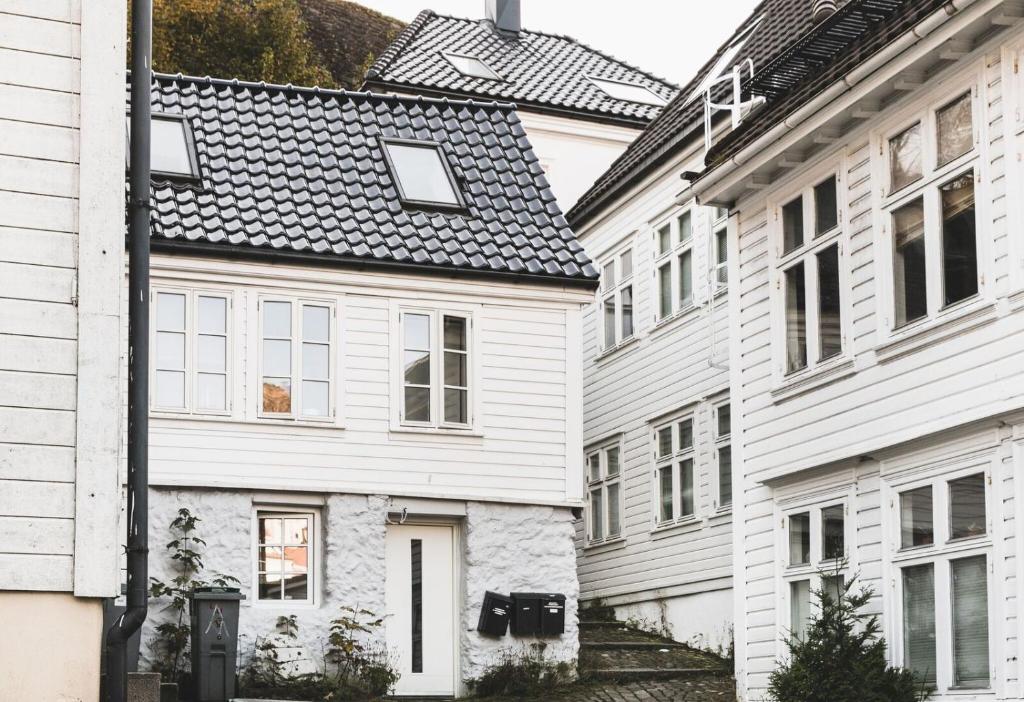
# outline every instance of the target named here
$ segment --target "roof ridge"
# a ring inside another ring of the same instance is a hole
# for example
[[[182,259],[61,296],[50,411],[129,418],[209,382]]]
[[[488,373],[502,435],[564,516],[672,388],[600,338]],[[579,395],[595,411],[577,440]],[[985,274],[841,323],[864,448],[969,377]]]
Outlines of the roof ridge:
[[[346,97],[361,98],[408,103],[439,104],[461,106],[476,106],[493,108],[515,112],[516,103],[492,100],[454,99],[446,97],[432,97],[420,95],[402,95],[387,93],[303,86],[269,83],[262,81],[248,81],[235,78],[230,79],[207,76],[203,77],[179,73],[175,74],[152,72],[153,79],[163,81],[200,83],[223,86],[252,88],[307,95],[322,95],[332,97]],[[132,71],[128,71],[129,78]]]
[[[379,78],[383,74],[394,59],[409,43],[422,28],[433,18],[439,15],[429,8],[420,11],[414,19],[386,48],[367,70],[364,75],[364,81]]]

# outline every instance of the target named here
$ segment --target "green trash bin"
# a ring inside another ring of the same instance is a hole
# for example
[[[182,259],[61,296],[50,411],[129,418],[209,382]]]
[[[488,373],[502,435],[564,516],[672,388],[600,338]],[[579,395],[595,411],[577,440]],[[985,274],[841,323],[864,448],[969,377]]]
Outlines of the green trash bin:
[[[239,611],[240,602],[244,597],[237,588],[213,587],[201,587],[193,590],[190,600],[192,678],[195,702],[226,702],[236,695],[236,671]]]

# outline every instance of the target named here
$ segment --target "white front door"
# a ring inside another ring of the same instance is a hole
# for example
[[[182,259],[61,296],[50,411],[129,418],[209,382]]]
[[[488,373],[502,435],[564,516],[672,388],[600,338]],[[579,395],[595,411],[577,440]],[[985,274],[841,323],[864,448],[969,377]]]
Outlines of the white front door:
[[[395,695],[455,695],[454,580],[454,527],[448,526],[388,525],[386,539],[386,635],[388,648],[396,659],[397,668],[401,676],[395,688]]]

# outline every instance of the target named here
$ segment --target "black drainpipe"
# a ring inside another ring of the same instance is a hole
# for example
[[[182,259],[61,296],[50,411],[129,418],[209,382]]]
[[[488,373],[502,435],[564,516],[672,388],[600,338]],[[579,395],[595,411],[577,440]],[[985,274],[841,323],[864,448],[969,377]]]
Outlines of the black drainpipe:
[[[150,222],[150,161],[152,0],[132,0],[131,44],[132,54],[128,224],[129,254],[128,422],[127,491],[127,577],[126,610],[107,631],[106,646],[107,702],[127,702],[127,641],[145,622],[148,605],[148,405]]]

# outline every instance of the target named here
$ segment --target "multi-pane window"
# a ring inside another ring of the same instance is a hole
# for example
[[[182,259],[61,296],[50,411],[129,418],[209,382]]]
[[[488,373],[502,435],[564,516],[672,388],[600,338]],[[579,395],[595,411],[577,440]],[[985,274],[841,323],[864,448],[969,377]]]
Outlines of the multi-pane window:
[[[820,363],[841,354],[843,345],[840,270],[840,219],[838,205],[838,182],[835,174],[805,188],[778,209],[777,217],[781,225],[779,269],[782,280],[782,297],[784,313],[784,373],[791,373]]]
[[[987,503],[988,475],[980,469],[902,487],[897,492],[898,550],[893,559],[899,573],[902,664],[939,692],[958,689],[988,689],[991,683],[989,628],[988,578],[991,542]]]
[[[258,510],[256,514],[255,559],[256,600],[260,602],[311,603],[314,598],[313,586],[314,548],[316,516],[313,512]]]
[[[284,418],[324,419],[333,415],[333,328],[334,306],[329,302],[288,300],[265,298],[260,300],[260,378],[261,385],[260,412],[262,416]]]
[[[846,509],[844,501],[838,501],[792,509],[783,518],[783,533],[785,541],[784,564],[785,595],[789,612],[788,633],[802,639],[813,610],[814,593],[823,590],[835,598],[845,588],[846,558]]]
[[[728,279],[728,262],[727,229],[728,209],[715,207],[712,211],[712,222],[714,257],[714,289],[719,290],[727,287]]]
[[[686,210],[669,221],[664,223],[655,230],[655,283],[657,291],[657,302],[655,310],[657,320],[667,319],[677,312],[693,306],[693,216],[691,210]]]
[[[622,532],[621,515],[622,493],[622,461],[620,444],[616,443],[596,449],[587,455],[588,500],[587,519],[587,527],[588,539],[591,543],[618,538]]]
[[[974,104],[974,91],[970,90],[918,116],[916,120],[887,139],[889,184],[885,206],[890,229],[893,265],[893,326],[897,328],[935,314],[946,307],[978,295],[981,275],[979,267],[974,184],[978,181]]]
[[[728,402],[714,406],[714,447],[718,478],[718,507],[723,508],[731,505],[733,500],[732,464],[731,443],[731,405]]]
[[[152,401],[153,409],[200,413],[223,413],[229,410],[229,387],[228,354],[230,298],[226,295],[211,292],[176,290],[154,290],[154,330],[155,348]]]
[[[634,319],[633,252],[632,248],[627,248],[607,260],[602,267],[601,286],[599,294],[602,324],[603,348],[610,349],[634,336]]]
[[[467,315],[445,312],[410,310],[400,314],[401,338],[401,383],[400,416],[403,423],[416,425],[464,427],[471,424],[470,391],[471,387],[470,320]]]
[[[695,480],[694,415],[686,415],[654,427],[655,478],[657,487],[656,525],[664,525],[692,517],[696,514],[695,495]]]

